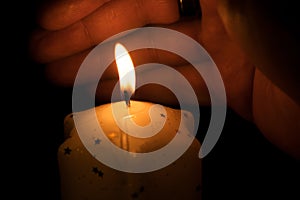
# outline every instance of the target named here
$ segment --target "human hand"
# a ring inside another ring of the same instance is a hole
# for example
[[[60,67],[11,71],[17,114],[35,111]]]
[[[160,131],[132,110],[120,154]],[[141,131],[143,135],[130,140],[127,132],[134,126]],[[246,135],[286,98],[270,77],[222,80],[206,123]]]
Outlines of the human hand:
[[[46,64],[46,73],[50,80],[59,85],[68,86],[72,86],[77,72],[80,65],[86,56],[94,46],[111,36],[125,30],[148,25],[158,25],[181,31],[187,34],[198,41],[203,41],[212,55],[217,55],[215,59],[216,63],[224,62],[227,56],[222,54],[218,54],[218,52],[232,52],[232,45],[228,45],[228,40],[224,34],[224,30],[217,16],[213,18],[213,27],[220,27],[214,31],[209,17],[217,15],[216,10],[211,3],[203,2],[204,13],[202,22],[199,18],[179,19],[177,2],[173,0],[158,1],[133,1],[132,3],[127,1],[74,1],[68,0],[63,2],[58,1],[44,7],[40,12],[39,23],[42,29],[36,31],[33,35],[31,43],[32,49],[32,54],[36,61]],[[180,63],[179,59],[162,52],[158,53],[154,51],[148,51],[135,54],[131,54],[134,61],[138,64],[143,62],[141,58],[148,60],[146,61],[157,60],[172,65]],[[208,94],[204,83],[200,76],[196,77],[190,77],[191,67],[186,66],[184,67],[177,67],[179,71],[188,76],[197,92],[198,99],[203,104],[207,104],[209,100]],[[109,72],[104,76],[102,80],[110,80],[116,78],[116,74],[115,68],[111,67]],[[102,92],[98,99],[105,99],[107,95]],[[146,98],[151,98],[141,91],[139,94]],[[163,101],[169,102],[170,95],[167,95]],[[227,48],[229,50],[219,50],[219,46]],[[218,36],[217,40],[209,35],[213,34]],[[107,88],[111,88],[111,84],[107,84]],[[230,73],[228,69],[223,73]],[[210,45],[214,48],[209,49]],[[155,14],[152,10],[156,10]]]
[[[218,67],[224,82],[229,106],[246,119],[254,121],[263,132],[277,145],[282,146],[282,133],[278,133],[278,127],[287,129],[291,137],[286,137],[286,143],[292,144],[291,147],[282,147],[293,154],[299,154],[297,141],[300,141],[297,132],[299,130],[298,123],[290,123],[290,115],[294,116],[293,121],[299,120],[299,107],[286,94],[281,91],[266,77],[254,67],[253,63],[246,54],[239,42],[229,35],[228,27],[224,27],[225,16],[220,17],[219,12],[222,8],[217,9],[219,4],[212,0],[201,0],[202,16],[198,18],[179,19],[177,2],[173,0],[155,1],[128,1],[123,0],[99,1],[77,1],[67,0],[62,2],[59,1],[42,9],[40,20],[41,29],[34,33],[31,42],[33,57],[39,62],[46,64],[46,73],[49,79],[58,85],[67,86],[72,86],[79,67],[87,54],[98,44],[104,40],[122,31],[143,26],[161,26],[185,33],[200,43],[209,53]],[[204,82],[200,76],[195,75],[191,66],[173,55],[155,50],[148,50],[140,52],[132,53],[132,58],[138,64],[146,63],[151,61],[162,62],[174,67],[185,75],[191,83],[197,95],[200,104],[209,104],[209,96]],[[113,87],[117,79],[116,67],[110,67],[101,80],[102,88],[106,88],[96,97],[102,101],[107,101],[110,96]],[[135,97],[140,96],[153,101],[158,101],[157,95],[164,93],[163,97],[159,98],[160,103],[171,104],[175,102],[172,95],[162,88],[155,88],[149,95],[150,88],[144,88]],[[261,90],[267,86],[278,95],[279,100],[275,102]],[[265,110],[265,105],[260,102],[270,102],[274,110]],[[288,112],[282,112],[278,106],[284,106]],[[272,117],[274,112],[280,115],[280,119]],[[275,122],[266,122],[266,118],[271,117]]]

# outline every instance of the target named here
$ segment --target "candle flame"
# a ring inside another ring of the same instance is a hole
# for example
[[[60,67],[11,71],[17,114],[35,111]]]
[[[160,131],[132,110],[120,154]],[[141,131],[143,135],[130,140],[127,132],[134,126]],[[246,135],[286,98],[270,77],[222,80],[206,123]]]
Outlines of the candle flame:
[[[131,58],[127,50],[122,44],[118,43],[115,46],[115,57],[117,65],[119,77],[120,85],[120,89],[124,99],[128,107],[130,104],[130,98],[133,93],[134,93],[135,89],[136,80],[134,66]]]

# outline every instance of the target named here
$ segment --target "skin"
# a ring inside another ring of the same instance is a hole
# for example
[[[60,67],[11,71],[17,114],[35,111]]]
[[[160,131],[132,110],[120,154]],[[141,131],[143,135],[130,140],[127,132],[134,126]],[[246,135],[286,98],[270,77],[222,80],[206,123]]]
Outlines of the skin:
[[[83,1],[75,0],[65,0],[63,1],[55,1],[41,8],[37,18],[40,26],[32,34],[30,42],[30,51],[33,59],[37,62],[45,64],[45,74],[50,81],[63,87],[72,87],[77,71],[85,57],[97,44],[111,36],[128,29],[146,26],[157,26],[170,28],[184,33],[196,40],[204,47],[214,60],[222,76],[225,86],[228,105],[245,119],[252,121],[271,142],[286,153],[298,159],[300,158],[300,113],[299,82],[297,78],[299,74],[299,62],[295,53],[296,39],[294,29],[287,28],[284,24],[276,23],[276,15],[265,15],[268,8],[272,11],[272,7],[261,7],[259,1],[247,0],[243,1],[233,0],[200,0],[202,11],[202,17],[180,18],[176,1],[172,0],[109,0],[87,0]],[[199,104],[204,105],[209,105],[209,96],[205,84],[201,78],[193,74],[193,67],[173,55],[155,50],[145,50],[131,53],[132,59],[136,61],[136,65],[153,61],[164,63],[177,69],[190,80],[198,98]],[[136,99],[145,99],[153,101],[157,101],[156,96],[164,92],[164,97],[160,98],[158,103],[169,105],[174,105],[178,102],[171,93],[164,88],[156,85],[150,85],[139,90],[135,96]],[[118,78],[115,65],[113,63],[105,73],[99,84],[100,95],[96,96],[99,103],[109,101],[111,91]],[[281,42],[277,46],[271,41]],[[150,89],[157,92],[148,93]]]

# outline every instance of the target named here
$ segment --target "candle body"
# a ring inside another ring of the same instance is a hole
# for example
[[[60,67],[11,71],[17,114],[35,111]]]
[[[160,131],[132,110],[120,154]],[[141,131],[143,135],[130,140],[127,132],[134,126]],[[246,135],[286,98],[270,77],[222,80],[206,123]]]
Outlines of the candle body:
[[[114,169],[104,164],[94,157],[85,147],[82,142],[74,125],[72,114],[65,117],[64,123],[66,140],[60,146],[58,150],[58,156],[61,185],[62,200],[103,199],[159,199],[163,198],[178,199],[201,199],[201,161],[198,156],[200,147],[200,143],[195,139],[181,157],[169,165],[161,169],[145,173],[128,173]],[[180,110],[164,107],[166,113],[161,116],[166,118],[164,125],[160,132],[153,136],[148,138],[139,138],[126,134],[118,128],[112,115],[111,103],[95,107],[99,123],[108,139],[115,145],[127,151],[139,153],[145,153],[154,151],[159,149],[170,142],[178,132],[180,120]],[[153,103],[131,101],[132,110],[130,114],[134,122],[141,126],[146,126],[150,121],[148,112]],[[101,145],[101,140],[95,139],[95,145]]]

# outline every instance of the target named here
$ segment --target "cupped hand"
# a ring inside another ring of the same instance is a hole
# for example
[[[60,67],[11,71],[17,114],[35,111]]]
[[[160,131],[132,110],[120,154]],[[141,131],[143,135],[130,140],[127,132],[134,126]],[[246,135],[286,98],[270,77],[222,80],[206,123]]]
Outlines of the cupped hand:
[[[228,16],[223,11],[222,2],[238,3],[239,1],[230,1],[200,0],[201,10],[201,17],[180,18],[176,0],[97,0],[87,0],[83,1],[75,0],[64,0],[45,5],[41,10],[38,19],[40,26],[32,35],[30,46],[31,55],[36,61],[45,64],[46,74],[50,81],[61,86],[72,87],[78,70],[88,53],[97,45],[108,38],[123,31],[146,26],[156,26],[168,28],[182,32],[200,43],[207,51],[217,66],[224,81],[228,105],[243,117],[254,122],[267,138],[282,149],[295,157],[300,157],[299,145],[300,137],[299,132],[300,108],[298,104],[279,88],[258,68],[263,66],[254,66],[252,61],[258,61],[259,55],[250,48],[246,50],[239,40],[239,35],[249,39],[245,42],[251,46],[251,37],[246,37],[247,33],[240,32],[238,26],[231,29],[228,25]],[[210,98],[205,83],[200,75],[196,73],[194,68],[176,55],[153,49],[147,49],[143,51],[132,52],[131,56],[137,65],[152,62],[163,63],[173,67],[182,73],[190,82],[196,94],[201,105],[206,105],[210,103]],[[171,92],[162,87],[155,85],[143,87],[135,94],[135,98],[142,99],[164,104],[173,105],[178,103]],[[116,68],[113,63],[99,80],[99,92],[95,95],[100,102],[109,101],[112,90],[118,79]],[[239,22],[238,14],[233,17],[234,22]],[[263,58],[264,62],[268,64],[268,60]],[[235,30],[237,34],[230,31]],[[86,78],[88,82],[89,75]]]
[[[200,1],[202,12],[201,18],[197,17],[180,18],[178,8],[177,1],[173,0],[122,0],[118,1],[114,0],[109,1],[105,0],[91,1],[65,0],[47,4],[39,10],[38,19],[40,26],[32,35],[30,48],[33,58],[38,62],[45,64],[47,77],[53,82],[59,85],[72,87],[76,74],[81,64],[90,51],[99,43],[114,35],[126,30],[146,26],[161,26],[182,32],[199,42],[208,52],[218,67],[224,81],[229,105],[247,119],[251,119],[251,99],[254,69],[251,63],[247,61],[246,57],[236,44],[227,35],[217,11],[215,1],[207,0]],[[138,64],[153,61],[164,63],[172,66],[186,76],[191,83],[201,104],[209,104],[209,95],[205,84],[200,75],[195,75],[193,67],[189,65],[179,58],[166,52],[162,52],[158,50],[146,50],[131,54],[134,61]],[[150,86],[155,88],[156,93],[149,94],[149,88],[142,89],[135,95],[136,99],[140,97],[162,103],[175,104],[172,94],[159,86]],[[101,84],[107,89],[96,97],[103,101],[107,101],[113,86],[116,82],[117,74],[115,67],[111,67],[101,80]],[[163,98],[156,99],[161,92],[165,94]]]

